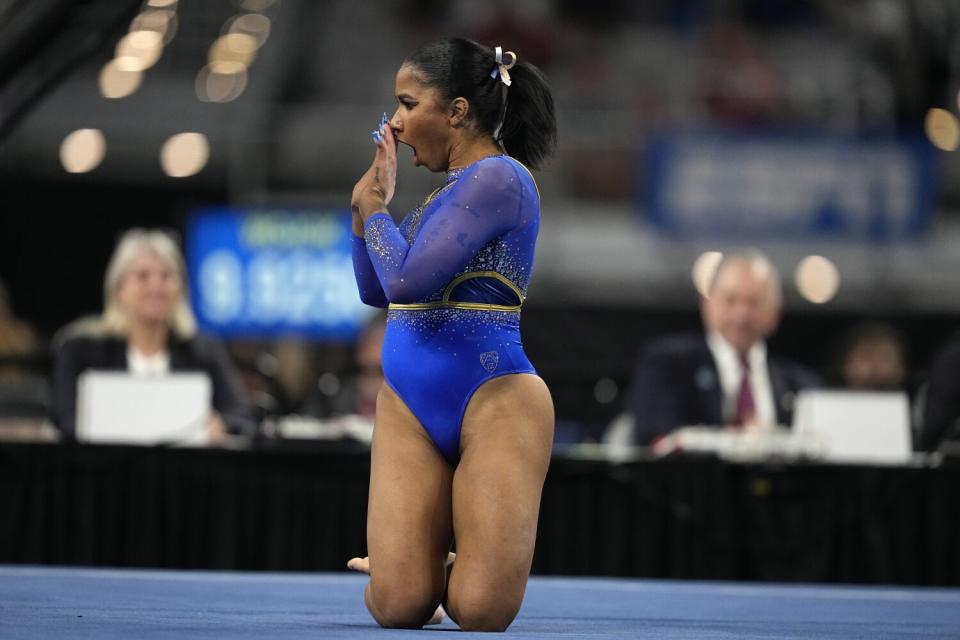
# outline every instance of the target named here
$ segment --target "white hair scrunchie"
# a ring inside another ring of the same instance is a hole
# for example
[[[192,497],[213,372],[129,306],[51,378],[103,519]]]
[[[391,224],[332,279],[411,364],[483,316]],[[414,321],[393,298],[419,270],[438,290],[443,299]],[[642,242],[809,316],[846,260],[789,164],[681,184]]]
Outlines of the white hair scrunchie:
[[[517,57],[515,53],[511,51],[502,52],[502,46],[495,46],[495,53],[496,65],[491,73],[491,78],[496,78],[498,74],[504,85],[510,86],[512,82],[508,70],[514,66],[517,61]],[[503,63],[504,54],[510,55],[510,63]]]

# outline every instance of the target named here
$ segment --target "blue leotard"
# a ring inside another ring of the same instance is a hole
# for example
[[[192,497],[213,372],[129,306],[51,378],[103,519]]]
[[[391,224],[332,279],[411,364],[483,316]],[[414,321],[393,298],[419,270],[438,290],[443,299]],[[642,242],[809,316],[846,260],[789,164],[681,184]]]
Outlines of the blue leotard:
[[[447,173],[446,183],[410,212],[398,227],[387,213],[377,213],[366,220],[363,238],[353,237],[353,263],[362,301],[370,305],[389,308],[383,348],[383,367],[386,381],[422,424],[441,453],[454,465],[458,459],[462,419],[471,396],[485,381],[506,374],[535,372],[522,347],[519,326],[520,310],[530,279],[539,224],[539,192],[531,175],[522,164],[507,156],[492,156]]]

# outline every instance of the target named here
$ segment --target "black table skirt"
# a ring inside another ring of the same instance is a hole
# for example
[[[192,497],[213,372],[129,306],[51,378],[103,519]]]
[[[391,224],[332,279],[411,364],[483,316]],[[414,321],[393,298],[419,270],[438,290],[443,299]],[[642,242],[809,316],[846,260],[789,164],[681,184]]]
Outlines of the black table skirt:
[[[554,458],[545,488],[533,572],[543,574],[629,576],[704,579],[944,585],[960,585],[960,468],[887,468],[804,465],[732,465],[708,458],[650,461],[622,464]],[[256,570],[341,571],[347,558],[365,553],[365,520],[370,454],[361,447],[337,444],[268,451],[246,451],[57,445],[3,444],[0,455],[0,563],[12,563]]]

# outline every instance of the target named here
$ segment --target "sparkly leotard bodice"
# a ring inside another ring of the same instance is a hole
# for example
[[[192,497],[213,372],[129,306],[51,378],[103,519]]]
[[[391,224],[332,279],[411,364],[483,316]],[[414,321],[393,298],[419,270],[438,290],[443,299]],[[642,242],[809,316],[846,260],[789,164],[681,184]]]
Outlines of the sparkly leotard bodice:
[[[523,351],[519,330],[520,311],[530,279],[539,222],[539,195],[531,175],[520,163],[506,156],[493,156],[448,173],[446,183],[406,216],[398,227],[386,213],[379,213],[366,220],[364,238],[354,237],[354,267],[362,299],[371,305],[390,308],[382,356],[386,381],[414,413],[447,459],[454,462],[459,452],[459,434],[464,411],[475,389],[491,378],[510,373],[534,373],[533,368]]]

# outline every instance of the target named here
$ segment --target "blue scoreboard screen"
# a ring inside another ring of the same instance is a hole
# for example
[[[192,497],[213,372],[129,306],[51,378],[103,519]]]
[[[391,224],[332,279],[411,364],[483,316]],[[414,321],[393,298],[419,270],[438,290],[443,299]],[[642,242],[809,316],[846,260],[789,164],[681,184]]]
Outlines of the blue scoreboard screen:
[[[273,338],[292,335],[320,340],[351,340],[375,310],[360,302],[353,273],[351,254],[351,219],[348,210],[310,210],[215,208],[198,210],[190,219],[185,234],[187,265],[193,308],[203,331],[224,337]]]

